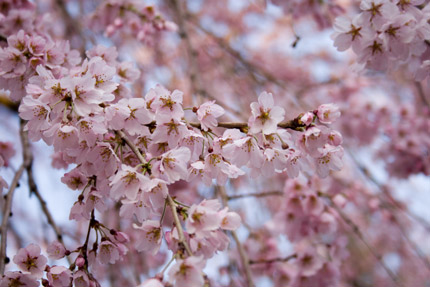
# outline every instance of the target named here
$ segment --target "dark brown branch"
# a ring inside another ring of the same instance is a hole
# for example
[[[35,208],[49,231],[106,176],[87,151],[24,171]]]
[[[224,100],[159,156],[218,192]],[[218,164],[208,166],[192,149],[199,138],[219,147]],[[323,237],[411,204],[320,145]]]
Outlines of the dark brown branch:
[[[18,186],[20,179],[27,166],[31,165],[31,157],[29,153],[29,143],[27,134],[24,130],[25,122],[21,120],[20,125],[20,133],[21,141],[23,149],[23,162],[15,174],[5,199],[5,203],[3,209],[3,214],[2,223],[0,229],[1,238],[0,249],[0,274],[4,276],[5,265],[8,261],[6,253],[7,237],[7,233],[9,218],[11,215],[12,202],[13,196],[15,191]]]
[[[230,200],[239,199],[249,197],[258,197],[277,196],[282,196],[285,194],[281,191],[269,191],[267,192],[261,192],[249,193],[243,194],[231,195],[227,197],[229,201]]]
[[[302,123],[300,121],[299,117],[289,121],[282,122],[278,124],[278,127],[286,129],[294,129],[292,130],[302,131],[306,126]],[[248,124],[243,122],[219,122],[217,126],[219,127],[226,128],[235,128],[243,130],[248,128]],[[201,129],[201,124],[197,122],[190,122],[189,125],[196,128]]]
[[[295,259],[297,256],[297,254],[293,254],[286,257],[281,257],[270,259],[254,260],[250,260],[250,264],[270,264],[278,262],[286,262],[290,260]]]
[[[5,265],[8,261],[6,254],[7,233],[8,225],[8,221],[11,214],[11,209],[13,196],[16,189],[19,181],[25,169],[24,162],[17,171],[13,179],[8,192],[5,199],[5,204],[3,208],[3,214],[2,223],[0,229],[1,238],[0,255],[0,274],[4,276]]]
[[[51,226],[53,230],[56,235],[56,239],[64,246],[65,246],[63,239],[62,233],[60,229],[55,222],[54,218],[50,212],[47,206],[46,202],[40,193],[34,179],[32,167],[33,156],[31,152],[31,150],[29,150],[25,152],[27,152],[30,158],[30,160],[29,164],[26,168],[28,177],[28,181],[30,192],[30,194],[34,194],[36,196],[40,203],[42,210],[46,217],[49,225]],[[70,257],[66,257],[70,265],[71,264]],[[29,149],[29,145],[27,148]]]

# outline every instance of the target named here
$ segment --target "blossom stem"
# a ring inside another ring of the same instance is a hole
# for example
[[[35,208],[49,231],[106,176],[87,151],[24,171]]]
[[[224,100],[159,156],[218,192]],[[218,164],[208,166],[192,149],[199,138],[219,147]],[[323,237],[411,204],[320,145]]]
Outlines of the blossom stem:
[[[162,227],[162,223],[164,218],[167,205],[167,199],[165,199],[165,200],[162,213],[159,223],[160,223],[160,228]]]
[[[184,247],[189,256],[193,255],[191,250],[186,241],[182,227],[177,211],[177,205],[174,201],[170,195],[167,195],[167,202],[169,206],[171,209],[175,225],[178,231],[179,241]]]
[[[123,131],[117,131],[117,133],[121,138],[130,148],[138,158],[141,163],[145,165],[148,163],[146,161],[138,149],[134,144],[134,143],[130,141],[130,140],[125,134]]]
[[[94,212],[94,208],[91,213],[91,218],[89,221],[87,233],[86,238],[84,244],[81,249],[81,251],[85,261],[85,265],[87,269],[88,267],[88,263],[87,252],[89,240],[90,235],[93,224],[95,220]]]
[[[159,274],[163,275],[167,269],[176,258],[177,256],[177,254],[174,254],[167,264],[164,267],[159,273]]]

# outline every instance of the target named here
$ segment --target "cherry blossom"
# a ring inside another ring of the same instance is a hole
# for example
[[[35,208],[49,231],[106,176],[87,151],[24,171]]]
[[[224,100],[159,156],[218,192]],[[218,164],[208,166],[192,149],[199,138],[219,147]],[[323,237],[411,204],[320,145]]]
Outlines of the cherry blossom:
[[[264,92],[259,95],[258,99],[258,103],[256,102],[251,103],[252,116],[249,119],[248,124],[250,128],[250,133],[256,133],[261,132],[264,134],[270,134],[276,132],[277,124],[281,122],[284,118],[285,110],[282,108],[274,105],[273,97],[271,93]]]
[[[152,220],[148,220],[143,222],[141,226],[135,225],[133,227],[142,231],[143,235],[142,239],[137,243],[136,248],[139,251],[150,251],[155,255],[158,251],[161,245],[162,237],[162,230],[159,222]]]
[[[217,122],[216,118],[222,116],[225,112],[223,108],[215,103],[215,101],[210,101],[212,102],[207,102],[199,106],[196,112],[198,120],[201,122],[202,129],[205,131],[209,130],[207,129],[212,129],[217,126]]]
[[[173,284],[174,281],[175,286],[182,287],[188,286],[193,287],[202,286],[204,283],[204,279],[202,275],[202,270],[205,265],[205,263],[202,257],[189,257],[184,260],[178,260],[171,268],[168,273],[170,279]]]
[[[0,104],[4,115],[0,148],[0,186],[3,196],[0,257],[0,286],[155,286],[255,286],[262,285],[307,287],[357,285],[388,286],[422,286],[428,282],[427,254],[420,243],[428,231],[427,223],[397,196],[397,188],[414,184],[414,190],[422,188],[430,174],[430,130],[428,89],[430,25],[430,5],[424,0],[402,1],[377,0],[347,1],[241,1],[158,1],[153,5],[134,0],[95,1],[91,4],[75,1],[16,1],[3,1],[0,10]],[[40,203],[42,226],[29,210],[25,190]],[[71,222],[65,223],[56,215],[66,202]],[[60,173],[61,188],[53,190],[49,183]],[[329,32],[335,49],[327,49]],[[21,242],[38,242],[42,248],[33,243],[22,249]],[[45,165],[47,159],[56,170],[51,172]],[[66,197],[61,189],[70,189]]]
[[[14,257],[13,262],[19,266],[21,270],[28,272],[35,276],[40,278],[43,274],[47,260],[45,256],[41,255],[41,251],[40,247],[34,244],[30,244],[25,248],[20,249]]]

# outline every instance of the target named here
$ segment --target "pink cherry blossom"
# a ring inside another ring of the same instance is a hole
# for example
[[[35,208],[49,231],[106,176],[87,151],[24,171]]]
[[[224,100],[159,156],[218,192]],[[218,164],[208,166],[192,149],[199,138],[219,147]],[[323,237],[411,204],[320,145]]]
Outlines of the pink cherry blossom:
[[[175,286],[180,287],[198,287],[203,286],[204,280],[202,270],[205,264],[205,262],[202,257],[196,257],[192,256],[183,260],[179,259],[171,268],[168,273],[169,275],[169,279]]]
[[[140,188],[143,188],[143,186],[148,180],[146,177],[133,168],[123,164],[120,171],[116,175],[112,176],[111,183],[111,189],[110,193],[112,197],[118,199],[124,196],[132,200],[135,199]]]
[[[332,123],[340,117],[340,112],[338,107],[334,104],[324,104],[319,106],[316,114],[318,118],[318,119],[321,123],[330,124]]]
[[[28,274],[24,274],[18,271],[14,271],[14,272],[7,271],[4,276],[4,277],[0,279],[0,287],[24,286],[29,287],[36,287],[40,286],[38,281],[35,280],[35,278]]]
[[[79,270],[73,274],[73,282],[74,286],[79,287],[90,287],[90,280],[87,274],[84,270]]]
[[[185,179],[188,174],[187,168],[187,164],[191,156],[191,153],[189,149],[185,147],[181,147],[170,151],[162,155],[159,168],[160,172],[166,177],[168,183],[172,183],[181,179]]]
[[[56,241],[50,244],[47,249],[47,252],[50,259],[54,259],[57,260],[63,258],[66,254],[66,248],[60,242]]]
[[[322,177],[326,177],[329,173],[330,170],[339,171],[343,165],[343,164],[341,159],[343,155],[343,151],[342,147],[336,147],[328,145],[327,145],[323,148],[319,149],[321,153],[320,157],[316,159],[317,167],[317,171],[318,175]]]
[[[196,114],[197,112],[197,117],[201,124],[202,129],[205,131],[209,130],[207,129],[212,129],[217,126],[217,122],[216,118],[222,116],[225,112],[223,108],[215,103],[215,101],[211,101],[203,104],[198,107]]]
[[[97,252],[97,259],[99,263],[104,264],[108,263],[112,264],[116,262],[116,261],[120,259],[120,254],[118,246],[113,243],[109,240],[102,240],[102,241],[99,245]]]
[[[155,109],[156,113],[155,116],[155,120],[159,123],[163,123],[168,122],[172,119],[179,120],[183,117],[184,113],[182,106],[183,97],[183,93],[178,90],[176,90],[171,93],[166,90],[156,89],[158,90],[154,90],[155,94],[155,98],[151,105],[151,108]]]
[[[52,266],[47,274],[47,279],[48,277],[49,282],[52,286],[53,287],[66,287],[70,286],[72,279],[72,273],[69,269],[64,267],[65,266]]]
[[[236,230],[241,224],[241,217],[235,212],[228,212],[228,208],[227,207],[222,210],[219,213],[222,218],[221,224],[221,228],[227,230]]]
[[[6,142],[0,141],[0,158],[4,164],[1,164],[7,167],[9,164],[10,159],[15,155],[15,151],[11,142]]]
[[[136,245],[136,249],[139,251],[148,251],[155,255],[159,250],[161,245],[162,235],[163,232],[158,221],[152,220],[148,220],[143,222],[141,226],[134,224],[133,227],[138,230],[142,235],[139,239]]]
[[[250,128],[250,132],[255,134],[261,132],[264,134],[270,134],[276,132],[277,124],[284,120],[284,116],[285,112],[283,108],[274,105],[273,97],[271,93],[264,92],[259,95],[258,99],[258,103],[256,102],[251,103],[252,116],[248,119],[248,124]]]
[[[21,248],[13,258],[13,262],[18,265],[19,268],[24,271],[29,272],[33,275],[39,278],[43,276],[43,272],[45,268],[47,261],[46,257],[41,254],[41,250],[39,246],[34,244],[31,244],[24,248]]]
[[[188,211],[189,215],[186,221],[186,228],[189,233],[196,233],[198,236],[201,232],[215,230],[220,228],[222,222],[225,217],[221,216],[218,211],[221,207],[220,201],[216,200],[203,200],[200,204],[196,205],[192,205]]]
[[[358,16],[354,17],[352,20],[346,17],[340,16],[335,19],[334,24],[334,29],[335,33],[331,36],[334,40],[334,46],[340,51],[344,51],[352,46],[353,51],[360,52],[364,39],[363,34],[367,28],[363,22],[362,17]]]

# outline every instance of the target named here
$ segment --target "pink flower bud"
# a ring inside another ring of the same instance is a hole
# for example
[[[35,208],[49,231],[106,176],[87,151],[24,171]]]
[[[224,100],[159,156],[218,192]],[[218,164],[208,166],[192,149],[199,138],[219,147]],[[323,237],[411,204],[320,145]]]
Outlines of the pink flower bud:
[[[85,259],[80,255],[79,255],[76,260],[75,262],[76,266],[79,266],[77,267],[82,268],[85,264]]]

